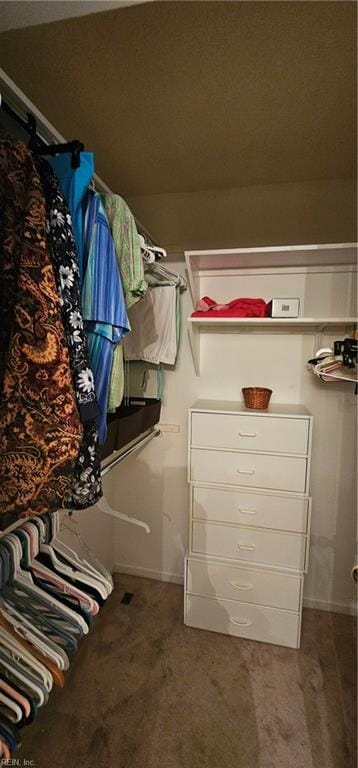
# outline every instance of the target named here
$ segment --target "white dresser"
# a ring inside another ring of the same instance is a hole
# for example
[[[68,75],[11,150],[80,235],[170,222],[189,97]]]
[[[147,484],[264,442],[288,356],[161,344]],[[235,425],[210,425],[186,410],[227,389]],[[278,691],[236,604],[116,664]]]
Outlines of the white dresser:
[[[304,406],[274,404],[265,411],[248,410],[241,403],[214,401],[199,401],[189,411],[189,478],[190,488],[189,551],[185,561],[185,623],[189,626],[296,648],[300,645],[301,620],[304,574],[307,570],[308,558],[311,502],[309,488],[312,418]]]

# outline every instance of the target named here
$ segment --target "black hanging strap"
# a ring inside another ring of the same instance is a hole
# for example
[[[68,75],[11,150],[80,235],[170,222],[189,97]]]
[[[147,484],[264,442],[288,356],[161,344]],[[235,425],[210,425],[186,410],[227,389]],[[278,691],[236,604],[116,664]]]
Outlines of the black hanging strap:
[[[45,141],[38,136],[37,133],[36,119],[34,117],[31,113],[27,113],[27,122],[3,99],[1,101],[1,110],[7,114],[30,135],[30,144],[40,146],[46,147]]]
[[[74,169],[80,167],[80,153],[85,150],[83,143],[76,139],[65,143],[53,144],[47,144],[37,133],[37,125],[35,117],[31,113],[27,113],[27,123],[3,98],[1,101],[1,109],[20,125],[30,136],[28,147],[34,154],[48,155],[52,156],[65,153],[71,153],[71,167]]]
[[[78,140],[75,139],[67,143],[39,146],[34,146],[33,150],[35,154],[55,156],[54,155],[67,153],[71,153],[71,166],[74,170],[80,166],[80,154],[84,149],[84,145]]]

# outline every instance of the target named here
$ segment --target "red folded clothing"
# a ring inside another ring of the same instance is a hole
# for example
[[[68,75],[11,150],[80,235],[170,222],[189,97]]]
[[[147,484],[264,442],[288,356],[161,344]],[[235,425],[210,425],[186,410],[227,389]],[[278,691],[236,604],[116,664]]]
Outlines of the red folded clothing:
[[[209,297],[205,296],[197,302],[196,309],[192,314],[192,317],[204,317],[208,318],[227,317],[265,317],[266,303],[263,299],[257,298],[241,298],[235,299],[226,304],[219,304]]]

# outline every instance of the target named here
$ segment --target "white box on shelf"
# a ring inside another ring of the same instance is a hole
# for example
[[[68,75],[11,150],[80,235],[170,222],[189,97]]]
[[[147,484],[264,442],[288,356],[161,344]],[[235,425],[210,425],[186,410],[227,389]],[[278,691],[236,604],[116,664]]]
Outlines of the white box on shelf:
[[[299,308],[300,302],[299,298],[273,298],[270,303],[271,307],[271,317],[291,317],[291,318],[299,316]]]

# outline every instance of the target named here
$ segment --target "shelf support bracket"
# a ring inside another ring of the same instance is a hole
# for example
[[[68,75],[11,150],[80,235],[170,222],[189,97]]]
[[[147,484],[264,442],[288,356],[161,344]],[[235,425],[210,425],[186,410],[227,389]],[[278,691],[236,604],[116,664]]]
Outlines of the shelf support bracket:
[[[200,332],[199,327],[196,327],[189,323],[188,332],[191,350],[196,376],[200,376]]]

